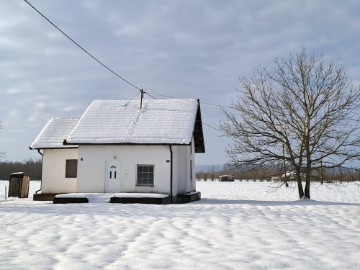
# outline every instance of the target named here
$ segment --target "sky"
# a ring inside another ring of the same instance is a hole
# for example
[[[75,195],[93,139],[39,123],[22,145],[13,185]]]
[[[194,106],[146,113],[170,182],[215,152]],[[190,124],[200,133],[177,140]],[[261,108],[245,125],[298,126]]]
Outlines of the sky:
[[[196,155],[197,165],[214,165],[226,163],[228,159],[225,149],[232,141],[223,137],[218,124],[226,119],[220,107],[208,104],[230,105],[238,97],[239,77],[249,76],[254,68],[260,66],[271,67],[275,57],[286,57],[291,53],[298,53],[304,46],[307,51],[322,54],[327,61],[343,65],[355,85],[360,85],[360,1],[302,0],[284,1],[280,0],[246,1],[189,0],[91,1],[50,0],[46,1],[28,0],[68,35],[102,62],[124,78],[156,98],[164,96],[200,99],[204,132],[206,153]],[[93,99],[133,99],[139,91],[110,72],[82,51],[37,13],[24,0],[0,1],[0,119],[2,126],[0,133],[0,152],[5,152],[1,160],[18,161],[41,157],[36,151],[30,151],[29,146],[46,123],[52,117],[80,116]]]

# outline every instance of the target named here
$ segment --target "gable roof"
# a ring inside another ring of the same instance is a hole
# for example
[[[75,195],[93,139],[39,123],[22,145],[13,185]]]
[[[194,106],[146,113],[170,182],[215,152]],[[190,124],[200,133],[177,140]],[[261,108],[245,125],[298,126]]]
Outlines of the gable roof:
[[[125,100],[97,100],[93,101],[81,117],[76,125],[72,130],[64,143],[73,145],[88,144],[190,144],[193,136],[195,137],[195,148],[196,152],[205,152],[200,110],[199,101],[191,99],[158,99],[154,100],[145,100],[140,110],[140,101],[136,100],[131,101]]]
[[[63,142],[79,120],[79,118],[51,118],[44,127],[29,148],[34,149],[58,148],[69,148],[74,146],[67,145],[63,145]]]

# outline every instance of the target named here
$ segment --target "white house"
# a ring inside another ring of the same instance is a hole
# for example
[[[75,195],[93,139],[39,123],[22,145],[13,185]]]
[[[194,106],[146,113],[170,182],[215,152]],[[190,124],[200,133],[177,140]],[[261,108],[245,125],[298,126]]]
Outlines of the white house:
[[[76,176],[77,170],[76,165],[74,169],[74,160],[77,161],[78,157],[78,150],[77,146],[63,145],[63,141],[68,135],[77,123],[80,118],[51,118],[31,145],[30,149],[38,149],[39,153],[43,155],[42,166],[42,172],[41,193],[34,198],[43,199],[53,199],[55,194],[77,192],[77,180]]]
[[[43,172],[41,194],[36,195],[33,199],[49,199],[60,193],[154,193],[167,194],[176,201],[177,197],[196,191],[195,170],[195,153],[205,153],[200,106],[197,100],[164,99],[166,100],[145,100],[140,109],[140,101],[116,100],[94,100],[80,118],[54,118],[50,120],[29,148],[38,150],[43,156]]]

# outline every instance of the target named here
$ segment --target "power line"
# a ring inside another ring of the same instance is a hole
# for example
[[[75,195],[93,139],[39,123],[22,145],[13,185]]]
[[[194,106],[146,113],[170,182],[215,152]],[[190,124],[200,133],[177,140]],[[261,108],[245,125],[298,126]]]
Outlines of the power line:
[[[211,103],[200,101],[200,103],[205,105],[216,106],[220,108],[234,108],[234,106],[224,105],[219,104]],[[176,99],[176,97],[170,96],[165,95],[152,92],[154,93],[151,94],[161,97]]]
[[[221,130],[213,126],[202,121],[202,124],[206,126],[219,132],[223,132]],[[234,107],[218,105],[219,104],[213,104],[211,103],[199,102],[206,105],[210,105],[222,107],[227,107],[234,108]],[[163,97],[176,99],[175,97],[163,95],[155,93],[151,93],[154,95]],[[147,92],[144,91],[144,94],[146,94],[151,97],[155,99],[156,99],[156,98]]]
[[[132,99],[128,100],[129,101],[125,103],[124,106],[125,107],[133,100],[140,94],[140,92],[136,94]]]
[[[30,3],[26,0],[23,0],[31,7],[46,20],[52,25],[65,36],[78,47],[92,58],[101,65],[116,76],[128,84],[137,89],[141,92],[141,88],[138,87],[132,83],[121,76],[113,70],[103,63],[89,52],[63,31],[57,26],[49,19],[37,9]]]
[[[202,122],[202,124],[215,130],[221,132],[221,130],[210,125],[206,123]]]
[[[154,99],[158,99],[157,98],[147,92],[143,92]]]
[[[176,97],[170,96],[165,95],[156,93],[153,92],[152,94],[157,96],[162,97],[176,99]]]
[[[224,107],[229,108],[235,108],[234,106],[224,105],[212,103],[204,102],[200,101],[200,103],[205,105],[216,106],[222,108],[226,108]]]
[[[40,15],[53,26],[66,37],[79,48],[106,69],[129,85],[135,88],[141,92],[141,91],[154,99],[156,99],[153,95],[159,96],[160,97],[176,99],[176,97],[164,95],[156,93],[151,94],[148,92],[143,91],[143,89],[135,85],[123,77],[121,76],[109,67],[102,62],[97,58],[78,43],[68,35],[56,25],[42,13],[29,2],[27,0],[23,0]],[[201,104],[220,107],[221,108],[226,107],[231,108],[235,108],[232,106],[209,103],[200,101]]]

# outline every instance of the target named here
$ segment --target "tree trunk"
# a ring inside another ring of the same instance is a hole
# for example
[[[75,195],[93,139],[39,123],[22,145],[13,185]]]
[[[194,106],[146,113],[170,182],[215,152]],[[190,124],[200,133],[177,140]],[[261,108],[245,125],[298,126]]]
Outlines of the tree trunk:
[[[310,179],[307,179],[305,185],[305,197],[303,198],[307,199],[310,199]]]
[[[300,174],[296,173],[296,177],[298,189],[299,197],[301,200],[304,196],[304,190],[303,188],[301,179]]]

